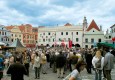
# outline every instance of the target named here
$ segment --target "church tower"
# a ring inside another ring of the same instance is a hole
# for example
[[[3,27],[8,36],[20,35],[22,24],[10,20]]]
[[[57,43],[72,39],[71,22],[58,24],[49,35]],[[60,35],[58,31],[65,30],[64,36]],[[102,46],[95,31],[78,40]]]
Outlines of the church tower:
[[[87,27],[87,23],[88,25],[86,17],[84,17],[83,24],[83,30],[86,31]]]

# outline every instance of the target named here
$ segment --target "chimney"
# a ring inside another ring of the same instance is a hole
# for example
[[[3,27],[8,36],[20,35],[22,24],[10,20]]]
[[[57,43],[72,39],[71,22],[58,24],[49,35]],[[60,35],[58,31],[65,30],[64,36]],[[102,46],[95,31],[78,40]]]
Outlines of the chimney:
[[[102,26],[100,24],[100,31],[102,31]]]
[[[107,28],[106,34],[108,34],[108,30]]]

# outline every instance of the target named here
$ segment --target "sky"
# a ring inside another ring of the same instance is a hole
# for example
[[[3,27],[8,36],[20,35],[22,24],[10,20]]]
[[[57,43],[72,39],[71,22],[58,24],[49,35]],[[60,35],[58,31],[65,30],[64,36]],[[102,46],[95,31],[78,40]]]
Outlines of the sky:
[[[84,16],[86,16],[88,24],[89,25],[93,19],[94,19],[98,26],[102,26],[104,31],[105,31],[110,28],[114,23],[115,25],[115,0],[0,0],[0,24],[7,26],[8,25],[15,25],[26,24],[30,24],[34,26],[34,27],[43,26],[51,26],[63,25],[67,23],[70,23],[74,25],[82,24]]]

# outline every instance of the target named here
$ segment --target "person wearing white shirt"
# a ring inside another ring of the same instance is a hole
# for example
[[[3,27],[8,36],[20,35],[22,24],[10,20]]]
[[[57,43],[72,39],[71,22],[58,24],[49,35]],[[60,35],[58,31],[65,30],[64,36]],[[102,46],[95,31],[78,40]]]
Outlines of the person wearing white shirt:
[[[40,76],[40,56],[39,58],[38,53],[35,53],[34,63],[35,73],[35,79],[39,78],[38,79],[41,77]]]
[[[95,70],[95,80],[101,80],[101,77],[104,64],[104,57],[101,56],[101,51],[99,50],[95,53],[97,54],[93,57],[92,62],[92,64]],[[101,67],[100,68],[96,68],[96,64],[101,58]]]

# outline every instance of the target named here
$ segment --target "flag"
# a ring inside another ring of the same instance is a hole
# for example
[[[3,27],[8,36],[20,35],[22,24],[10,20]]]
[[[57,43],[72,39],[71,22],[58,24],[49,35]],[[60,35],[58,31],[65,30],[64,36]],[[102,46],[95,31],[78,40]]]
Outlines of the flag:
[[[72,42],[73,41],[69,40],[69,48],[72,48]]]

